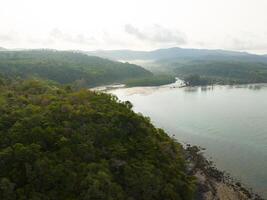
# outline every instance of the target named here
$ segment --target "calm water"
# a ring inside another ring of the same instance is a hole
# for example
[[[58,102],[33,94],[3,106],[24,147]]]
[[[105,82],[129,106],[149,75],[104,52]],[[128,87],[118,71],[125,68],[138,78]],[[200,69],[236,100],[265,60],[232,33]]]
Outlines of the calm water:
[[[267,83],[260,85],[228,86],[201,87],[185,88],[175,88],[172,86],[168,86],[153,88],[137,88],[119,89],[110,91],[122,100],[128,100],[132,102],[134,106],[134,110],[150,117],[152,121],[157,127],[164,128],[171,136],[173,135],[178,141],[202,146],[206,148],[206,155],[216,162],[217,167],[228,172],[233,176],[263,195],[267,199]]]

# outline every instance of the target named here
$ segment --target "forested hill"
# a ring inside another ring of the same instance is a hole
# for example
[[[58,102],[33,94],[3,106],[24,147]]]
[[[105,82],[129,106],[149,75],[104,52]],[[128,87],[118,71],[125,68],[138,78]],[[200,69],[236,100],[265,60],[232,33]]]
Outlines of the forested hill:
[[[52,80],[64,84],[75,84],[79,86],[93,86],[106,84],[125,81],[126,80],[136,78],[140,78],[152,76],[152,73],[139,66],[132,64],[113,61],[97,57],[85,55],[86,54],[64,51],[42,50],[29,50],[27,51],[0,51],[0,73],[8,77],[19,77],[24,78],[35,77]]]
[[[68,86],[61,88],[37,80],[15,81],[0,79],[0,199],[11,200],[19,199],[76,200],[167,200],[189,200],[193,198],[194,182],[191,176],[186,175],[186,163],[181,145],[172,140],[163,130],[157,129],[150,123],[149,119],[133,112],[129,102],[120,103],[116,97],[107,94],[93,92],[86,90],[74,91]]]
[[[141,64],[142,66],[156,74],[170,74],[178,77],[182,79],[187,79],[191,77],[200,77],[201,81],[194,81],[195,83],[202,84],[227,84],[258,83],[267,82],[267,55],[257,55],[244,52],[240,52],[220,50],[194,49],[172,48],[167,49],[160,49],[153,51],[131,51],[127,50],[105,51],[88,52],[88,54],[102,56],[108,58],[129,61],[136,64]]]
[[[216,49],[218,50],[206,49],[190,49],[186,48],[172,47],[174,48],[160,49],[149,51],[144,51],[122,50],[107,50],[93,51],[85,52],[89,55],[93,55],[112,59],[117,60],[152,60],[154,61],[169,60],[175,61],[180,60],[204,60],[208,59],[221,60],[233,60],[238,61],[238,60],[263,62],[267,62],[266,56],[262,56],[248,53],[244,52],[232,51],[222,50]]]

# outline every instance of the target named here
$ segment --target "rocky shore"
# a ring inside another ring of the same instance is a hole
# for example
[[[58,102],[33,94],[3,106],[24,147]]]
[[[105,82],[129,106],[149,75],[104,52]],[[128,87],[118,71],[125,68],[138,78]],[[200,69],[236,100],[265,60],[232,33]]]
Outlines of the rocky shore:
[[[248,189],[240,183],[236,181],[231,177],[224,172],[217,169],[212,162],[206,159],[203,155],[203,149],[201,147],[186,145],[185,152],[186,158],[188,162],[188,174],[195,176],[197,185],[197,189],[196,200],[265,200],[257,194],[256,194],[250,189]]]

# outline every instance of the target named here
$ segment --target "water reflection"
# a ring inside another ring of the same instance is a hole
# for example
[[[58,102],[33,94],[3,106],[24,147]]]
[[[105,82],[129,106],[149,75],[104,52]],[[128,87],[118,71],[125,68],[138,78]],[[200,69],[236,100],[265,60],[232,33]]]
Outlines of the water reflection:
[[[267,176],[266,172],[267,166],[267,112],[267,84],[251,84],[247,85],[235,85],[195,87],[186,87],[180,88],[175,85],[160,87],[150,87],[128,88],[113,90],[112,93],[116,95],[122,100],[128,100],[132,102],[134,106],[134,110],[150,117],[156,126],[164,129],[180,141],[193,144],[200,145],[207,148],[207,155],[212,156],[218,167],[229,172],[238,179],[252,187],[258,192],[267,197],[267,193],[262,189],[267,187]]]
[[[183,88],[184,92],[192,93],[197,92],[206,92],[211,91],[215,89],[244,89],[255,90],[255,91],[263,89],[267,89],[267,84],[249,84],[245,85],[227,85],[219,86],[221,85],[211,86],[203,86],[185,87]],[[174,89],[177,87],[173,87]]]
[[[267,84],[246,84],[242,85],[230,85],[226,86],[228,90],[229,89],[236,89],[240,88],[243,89],[258,90],[265,89],[267,88]]]
[[[184,92],[192,93],[197,92],[206,92],[214,90],[214,86],[197,86],[193,87],[184,87]]]
[[[186,92],[195,93],[193,92],[198,92],[199,88],[200,87],[185,87],[184,90]]]
[[[265,86],[263,85],[250,85],[249,84],[248,89],[255,90],[259,90],[263,88]]]
[[[143,87],[123,88],[118,88],[114,87],[110,89],[113,89],[107,92],[114,93],[115,90],[120,91],[124,91],[127,96],[135,95],[136,94],[145,96],[150,95],[156,92],[165,92],[171,89],[172,90],[183,91],[187,93],[191,93],[206,92],[204,93],[210,92],[214,90],[228,90],[241,89],[245,89],[257,91],[264,89],[267,89],[267,84],[262,84],[232,85],[220,85],[204,86],[184,87],[179,86],[181,85],[175,84],[172,84],[168,85],[152,87]]]
[[[202,92],[206,92],[209,91],[214,90],[214,86],[202,86],[201,89]]]

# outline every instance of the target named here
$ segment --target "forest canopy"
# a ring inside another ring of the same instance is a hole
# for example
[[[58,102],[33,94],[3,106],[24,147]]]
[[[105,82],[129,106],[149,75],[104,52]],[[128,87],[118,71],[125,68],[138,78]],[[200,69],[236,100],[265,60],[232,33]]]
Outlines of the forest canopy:
[[[194,193],[194,179],[186,174],[186,166],[182,146],[170,138],[163,130],[155,128],[151,123],[149,119],[133,112],[131,102],[120,102],[115,96],[86,90],[74,91],[68,86],[59,87],[52,84],[37,80],[15,81],[0,78],[0,190],[0,199],[11,200],[19,199],[24,200],[32,199],[49,200],[149,200],[191,200]]]
[[[93,56],[89,56],[82,53],[66,51],[44,50],[27,50],[23,51],[0,51],[0,73],[7,77],[19,77],[23,79],[31,78],[35,77],[47,80],[51,80],[63,84],[73,84],[79,87],[91,87],[99,85],[108,84],[119,82],[123,82],[126,80],[136,78],[148,77],[152,76],[152,73],[137,65],[113,61]]]

